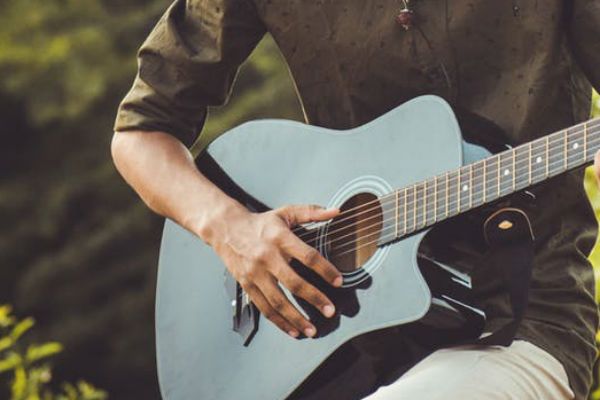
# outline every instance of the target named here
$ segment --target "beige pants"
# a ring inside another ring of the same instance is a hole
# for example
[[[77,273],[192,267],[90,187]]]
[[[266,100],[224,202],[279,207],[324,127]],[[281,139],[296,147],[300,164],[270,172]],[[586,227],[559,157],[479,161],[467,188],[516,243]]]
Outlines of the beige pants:
[[[562,365],[551,355],[527,341],[516,341],[508,347],[463,346],[436,351],[416,365],[394,383],[379,389],[364,400],[392,400],[413,399],[436,400],[561,400],[573,399],[574,395],[568,384],[568,378]]]

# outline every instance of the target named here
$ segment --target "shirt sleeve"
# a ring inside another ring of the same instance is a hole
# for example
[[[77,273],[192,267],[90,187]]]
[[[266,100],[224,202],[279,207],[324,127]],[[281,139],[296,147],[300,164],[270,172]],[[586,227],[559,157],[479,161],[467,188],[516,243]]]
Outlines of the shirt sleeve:
[[[192,145],[200,132],[205,120],[208,106],[221,105],[227,101],[239,66],[249,55],[265,33],[265,29],[250,0],[175,0],[159,21],[138,52],[138,71],[132,87],[119,106],[115,124],[115,131],[139,130],[162,131],[173,135],[188,147]]]
[[[567,0],[570,5],[568,27],[572,51],[581,68],[589,80],[596,90],[600,90],[600,0]]]

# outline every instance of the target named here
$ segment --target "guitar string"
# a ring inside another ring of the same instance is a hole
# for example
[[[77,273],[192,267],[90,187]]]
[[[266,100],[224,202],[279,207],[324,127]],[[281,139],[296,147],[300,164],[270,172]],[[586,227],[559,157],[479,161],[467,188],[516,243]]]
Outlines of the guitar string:
[[[397,217],[404,216],[404,212],[396,214],[393,218],[389,218],[380,222],[358,229],[337,238],[327,243],[332,244],[341,240],[349,236],[352,236],[356,234],[373,228],[380,224],[382,225],[393,219],[396,220]],[[425,221],[429,220],[427,217],[433,212],[427,209],[428,206],[433,206],[435,211],[439,208],[438,205],[444,206],[446,203],[432,202],[426,200],[432,197],[428,196],[419,204],[423,204],[424,212],[417,212],[418,216],[425,214]],[[479,190],[484,184],[480,183],[472,185],[473,192],[468,196],[472,198],[487,192],[487,188],[485,190]],[[508,188],[510,191],[504,194],[501,194],[506,188],[500,188],[500,195],[495,189],[494,192],[494,196],[498,196],[493,201],[512,193],[512,183],[506,182],[511,185]],[[348,229],[359,224],[358,222],[354,224],[350,224],[332,231],[327,231],[328,236]],[[407,213],[406,224],[403,230],[403,235],[408,231],[407,227],[409,221],[412,222],[417,223],[418,219],[408,214],[414,214],[412,213]],[[376,213],[378,214],[360,220],[361,225],[363,223],[380,217],[383,213]],[[448,208],[452,208],[458,203],[457,196],[453,196],[453,200],[447,204]],[[440,216],[440,221],[456,215],[458,214],[443,213]],[[486,182],[492,186],[490,187],[495,187],[496,177]],[[552,167],[564,161],[562,158],[549,164]],[[395,203],[395,199],[386,199],[382,199],[382,203],[389,203],[391,202]],[[474,205],[468,209],[481,206],[487,203],[487,201],[483,201],[479,204]],[[305,243],[308,244],[315,243],[319,240],[313,238]],[[390,211],[394,211],[400,208],[404,208],[404,203],[399,207],[395,207]],[[545,165],[543,165],[535,168],[536,172],[540,168],[545,169]],[[370,210],[379,210],[384,207],[375,207]],[[434,218],[433,224],[439,221],[434,216]],[[407,208],[410,203],[411,207],[413,202],[407,203]],[[501,182],[501,186],[507,184]],[[540,177],[546,174],[539,174]],[[573,158],[577,156],[571,156],[569,158]],[[532,169],[532,177],[533,175],[534,169]],[[567,162],[573,162],[571,159]],[[464,212],[462,209],[459,213]],[[443,191],[440,193],[444,193],[447,191]],[[457,194],[461,194],[460,190]],[[531,183],[528,186],[535,184]],[[556,157],[550,157],[551,159]],[[360,214],[366,214],[364,212]]]
[[[500,169],[502,160],[501,159],[502,155],[508,155],[510,151],[495,156],[490,157],[484,160],[480,160],[474,163],[462,167],[457,170],[439,175],[433,178],[431,178],[425,181],[418,182],[405,188],[396,190],[393,194],[387,194],[377,199],[353,208],[342,213],[343,214],[372,204],[376,204],[386,200],[386,197],[395,197],[396,191],[398,192],[403,190],[407,191],[411,189],[417,190],[419,186],[423,185],[432,180],[447,175],[453,174],[452,180],[458,180],[463,174],[459,172],[467,172],[462,170],[470,166],[471,168],[475,167],[479,164],[486,162],[487,167],[487,160],[497,159],[495,164],[500,166],[497,168]],[[532,149],[535,142],[540,141],[541,146],[553,146],[552,150],[556,150],[555,143],[564,143],[565,139],[565,130],[548,136],[548,143],[547,145],[545,137],[531,142],[530,141]],[[344,221],[362,214],[368,212],[372,211],[372,208],[361,211],[361,213],[352,215],[342,219],[335,220],[332,225],[339,224]],[[583,131],[571,132],[572,136],[575,136],[586,132],[585,126]],[[531,159],[525,159],[517,162],[516,164],[520,165],[524,162],[531,162]],[[498,171],[487,171],[485,175],[487,183],[487,177],[490,173],[494,174]],[[301,238],[309,235],[310,233],[303,235],[299,235]],[[523,150],[529,151],[526,144]],[[413,201],[412,198],[409,204],[408,202],[407,205],[412,205]],[[517,156],[516,152],[513,152],[513,158]],[[560,135],[560,137],[551,138],[555,135]],[[593,120],[593,122],[600,122],[600,120]],[[547,153],[551,153],[549,148]],[[593,134],[598,132],[592,132]],[[528,164],[527,168],[529,168]]]
[[[573,136],[584,133],[589,130],[600,126],[600,118],[596,118],[580,124],[562,131],[555,132],[546,136],[534,140],[528,143],[533,147],[533,144],[537,142],[545,147],[546,137],[552,142],[552,147],[556,142],[563,143],[565,139],[565,135],[570,134]],[[486,158],[486,160],[497,158],[502,155],[506,155],[520,148],[526,149],[527,143],[514,148]],[[344,211],[340,215],[346,214],[367,205],[376,203],[381,199],[377,199],[360,205]],[[454,173],[469,165],[465,165],[451,172],[449,173]],[[484,161],[485,160],[480,160],[472,164],[473,165]],[[294,232],[302,230],[301,227],[293,231]],[[573,131],[575,129],[580,129],[580,125],[583,130]],[[599,133],[598,131],[596,132],[591,132],[592,134]],[[437,176],[443,176],[443,174]],[[553,140],[555,137],[556,141]]]
[[[390,240],[400,239],[402,237],[396,237],[395,232],[396,231],[383,234],[382,233],[394,227],[389,225],[381,231],[376,233],[382,235],[377,240],[373,240],[369,242],[363,244],[354,248],[351,248],[341,253],[335,255],[338,257],[357,251],[360,249],[370,245],[379,243],[381,239],[385,241]],[[358,239],[341,245],[335,248],[328,251],[333,251],[346,246],[352,244],[358,243]],[[421,229],[423,229],[428,225],[426,224],[421,227],[410,232],[405,233],[402,235],[412,234],[416,232]],[[372,236],[372,234],[365,236],[366,237]],[[459,212],[457,215],[461,213],[459,210]]]
[[[554,147],[556,143],[564,143],[566,138],[572,141],[574,136],[581,134],[589,134],[592,128],[600,127],[600,119],[594,119],[585,123],[582,130],[574,131],[575,127],[571,128],[571,132],[568,130],[563,130],[535,140],[529,143],[517,147],[468,165],[463,166],[455,170],[440,174],[433,178],[410,185],[405,188],[398,189],[393,193],[387,194],[375,200],[360,205],[344,211],[338,215],[338,217],[367,206],[380,203],[387,197],[395,197],[395,192],[410,189],[417,190],[418,186],[432,180],[452,174],[458,174],[455,178],[460,178],[464,168],[472,168],[489,160],[497,159],[496,164],[499,170],[501,167],[502,157],[513,153],[512,158],[517,156],[516,150],[520,148],[527,151],[529,146],[533,149],[534,144],[537,142],[543,147],[553,146],[553,149],[548,148],[546,153],[550,153],[558,147]],[[338,225],[344,221],[373,210],[378,207],[374,207],[357,214],[351,214],[344,218],[335,220],[330,226]],[[305,225],[292,230],[293,233],[299,232],[306,228]],[[310,231],[297,236],[302,239],[311,235]],[[516,165],[525,162],[531,163],[531,159],[516,161]],[[487,171],[485,174],[486,179],[490,173],[494,174],[498,171]],[[600,133],[600,131],[595,131],[590,134],[593,134]],[[411,203],[407,203],[407,206],[414,201],[411,198]],[[589,145],[594,139],[587,143]],[[595,124],[591,127],[590,128],[590,124]],[[569,133],[570,137],[566,137]]]
[[[431,202],[429,200],[432,196],[427,196],[422,198],[423,201],[417,201],[423,205],[423,212],[418,211],[418,215],[424,215],[424,222],[429,221],[430,210],[427,210],[427,206],[431,205],[435,207],[434,209],[433,223],[437,222],[438,220],[436,216],[439,202],[435,201]],[[488,192],[486,188],[482,191],[478,189],[482,186],[486,186],[484,182],[480,184],[475,184],[471,186],[471,191],[469,197],[466,201],[470,203],[469,209],[481,206],[482,205],[488,203],[487,201],[482,201],[473,206],[472,200],[474,196],[477,202],[477,197],[483,193],[484,195]],[[499,184],[500,192],[493,191],[495,192],[491,196],[498,196],[492,200],[494,201],[511,193],[517,191],[512,189],[515,186],[510,182]],[[349,236],[353,236],[357,233],[371,229],[375,226],[380,224],[384,224],[393,218],[389,218],[385,220],[346,234],[337,238],[330,243],[338,242],[343,239]],[[531,186],[537,178],[544,176],[546,179],[546,174],[538,174],[540,168],[544,169],[546,165],[540,165],[531,169],[532,177],[528,182],[527,186]],[[414,223],[413,228],[409,229],[412,231],[416,230],[419,218],[410,216],[406,215],[404,218],[405,223],[404,225],[403,234],[409,231],[408,226],[408,222],[410,221]],[[461,197],[458,200],[453,194],[453,201],[447,204],[446,210],[450,207],[454,207],[455,204],[460,202],[464,197],[459,190],[455,193]],[[577,154],[567,157],[567,163],[582,161]],[[355,223],[327,233],[328,235],[348,229],[359,224]],[[358,223],[364,224],[366,222],[380,217],[381,213],[378,212],[377,214],[362,220]],[[462,210],[457,210],[457,213],[450,213],[446,212],[440,219],[446,219],[464,211]],[[565,160],[562,156],[559,160],[548,164],[548,167],[554,168],[554,166],[565,161]],[[495,187],[496,178],[495,177],[491,180],[487,180],[486,183],[490,184],[490,187]],[[394,201],[395,199],[383,198],[381,202],[383,206],[390,201]],[[396,218],[405,214],[404,212],[400,213],[396,213]],[[309,244],[318,240],[313,238],[313,239],[307,241]],[[511,186],[507,188],[500,188],[500,186],[506,186],[507,183]],[[412,214],[416,214],[418,210],[412,209]],[[506,189],[511,189],[506,193],[500,193]],[[402,205],[392,209],[397,211]],[[374,210],[380,210],[380,207],[375,207]],[[548,159],[556,158],[556,156],[552,156]],[[406,204],[412,205],[412,201]],[[397,220],[394,229],[398,223]],[[536,177],[532,178],[535,173]],[[418,209],[419,204],[417,204],[417,209]],[[523,187],[518,190],[524,189]]]
[[[395,217],[389,218],[371,225],[367,227],[362,228],[358,231],[354,231],[349,234],[344,236],[354,235],[355,233],[376,227],[380,225],[384,225],[390,221],[395,220]],[[403,236],[408,234],[413,233],[428,226],[427,221],[429,220],[425,218],[423,226],[415,226],[419,219],[414,219],[415,227],[410,230],[403,231]],[[381,235],[392,227],[395,231],[395,225],[387,225],[383,230],[378,232],[374,232],[365,236],[361,237],[360,240],[364,239],[374,235]],[[347,246],[354,244],[359,242],[359,240],[352,240],[339,245],[339,246],[330,249],[329,251],[335,251]],[[380,239],[370,242],[351,250],[358,250],[360,247],[379,242]],[[450,217],[455,216],[464,212],[468,210],[458,210],[457,214],[445,216],[444,219]],[[504,194],[501,194],[499,198],[500,198],[513,193],[512,190]],[[553,165],[564,162],[562,159],[557,161],[553,162]],[[340,238],[338,238],[333,241],[329,242],[329,244],[339,241]],[[470,209],[480,206],[486,203],[483,203],[476,206],[469,208]],[[347,253],[346,252],[337,255],[340,256]],[[412,216],[409,221],[413,221]],[[477,193],[483,193],[481,191]],[[425,213],[428,215],[431,213]],[[329,231],[327,234],[330,235]],[[395,232],[394,235],[395,238]]]
[[[425,217],[424,225],[413,228],[409,230],[404,231],[402,235],[412,234],[417,231],[426,227],[428,219]],[[337,250],[348,245],[353,244],[358,242],[358,240],[347,242],[336,247],[330,250]],[[457,210],[458,212],[452,215],[448,215],[448,217],[452,217],[460,214],[469,210]],[[382,221],[381,225],[384,225],[385,223],[395,219],[396,218],[389,218]],[[501,194],[499,198],[509,195],[513,193],[512,190],[506,193]],[[396,227],[392,225],[387,225],[382,232],[390,229]],[[375,232],[365,236],[362,239],[366,237],[372,236],[375,234],[380,234],[381,232]],[[372,228],[381,224],[378,223],[370,225],[370,226],[366,228]],[[564,160],[559,160],[554,163],[556,165]],[[469,209],[481,206],[486,203],[483,203]],[[412,216],[409,221],[413,221]],[[428,215],[431,213],[425,213]],[[415,226],[417,221],[415,220]],[[375,243],[371,242],[367,244]],[[378,242],[378,240],[374,242]]]
[[[497,171],[487,171],[485,174],[480,176],[485,182],[478,183],[471,185],[471,191],[469,197],[472,198],[483,193],[487,193],[488,190],[482,191],[478,189],[482,187],[480,186],[490,185],[490,188],[496,186],[497,178]],[[546,163],[540,165],[538,164],[531,166],[531,182],[546,174],[538,174],[539,170],[546,170]],[[462,191],[458,188],[458,176],[451,178],[456,181],[456,196],[453,192],[453,201],[448,204],[448,208],[453,206],[460,201],[456,197],[460,195],[461,202],[464,196],[461,195]],[[559,159],[548,163],[548,168],[552,168],[565,160],[565,157],[561,154],[550,154],[548,161],[559,157]],[[515,172],[520,174],[524,172],[521,164],[528,161],[528,165],[524,169],[528,171],[530,167],[530,159],[526,159],[514,163],[520,167],[515,168]],[[360,216],[373,211],[377,211],[381,209],[378,205],[351,216],[352,217],[343,219],[346,220]],[[377,202],[383,205],[390,202],[396,202],[396,199],[394,195],[391,196],[387,195],[380,198]],[[437,208],[437,203],[427,201],[433,196],[427,195],[416,201],[418,203],[424,203],[426,208],[431,204]],[[424,182],[421,182],[402,189],[397,190],[407,192],[412,189],[412,193],[420,187],[424,189]],[[357,222],[337,229],[338,230],[328,231],[328,235],[331,235],[349,228],[358,224]],[[412,207],[415,202],[412,198],[410,201],[406,202],[406,206],[404,203],[399,207],[394,207],[393,210],[397,210],[400,207]],[[579,154],[568,156],[567,157],[568,162],[574,162],[570,159],[575,158],[580,161]],[[379,214],[361,220],[360,223],[379,217],[380,213]],[[343,221],[337,220],[329,226],[339,225]],[[449,192],[450,185],[447,185],[445,190],[440,193],[445,193]],[[599,139],[593,139],[586,144],[588,145],[592,144]],[[307,243],[316,242],[317,239],[312,239],[307,241]],[[336,239],[338,241],[348,235],[353,235],[351,233]],[[373,227],[373,225],[361,229],[365,230]],[[493,175],[492,179],[486,178],[491,174]],[[512,182],[506,182],[510,184],[512,188]],[[493,196],[499,196],[495,192]],[[444,215],[444,219],[450,215]],[[413,221],[412,216],[408,220]],[[504,185],[507,183],[502,183],[499,185]],[[564,138],[559,140],[563,142]],[[430,213],[425,211],[426,215]],[[302,235],[303,236],[305,237],[309,235]],[[587,155],[585,155],[585,156],[587,160]],[[502,182],[502,177],[500,179]]]
[[[382,241],[386,242],[402,238],[402,236],[398,237],[395,233],[395,229],[390,232],[390,228],[395,228],[389,225],[380,232],[376,232],[377,235],[382,235],[377,237],[377,240],[373,240],[369,242],[364,243],[359,246],[347,248],[349,249],[343,252],[335,255],[339,257],[354,251],[357,251],[362,248],[370,245],[380,243],[378,242]],[[328,252],[332,252],[338,250],[347,246],[359,243],[360,240],[354,240],[328,250]],[[407,232],[404,236],[415,233],[422,229],[425,229],[428,225],[426,224],[410,232]],[[375,235],[374,234],[370,234],[363,237],[362,239]]]

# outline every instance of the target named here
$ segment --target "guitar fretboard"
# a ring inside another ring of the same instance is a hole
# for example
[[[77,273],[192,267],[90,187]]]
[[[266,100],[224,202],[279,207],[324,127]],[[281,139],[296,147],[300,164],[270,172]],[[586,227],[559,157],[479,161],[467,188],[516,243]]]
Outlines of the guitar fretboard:
[[[434,224],[522,190],[592,161],[596,152],[600,147],[600,119],[595,119],[538,139],[460,168],[398,190],[380,199],[384,212],[384,225],[380,243],[388,243],[426,228]]]

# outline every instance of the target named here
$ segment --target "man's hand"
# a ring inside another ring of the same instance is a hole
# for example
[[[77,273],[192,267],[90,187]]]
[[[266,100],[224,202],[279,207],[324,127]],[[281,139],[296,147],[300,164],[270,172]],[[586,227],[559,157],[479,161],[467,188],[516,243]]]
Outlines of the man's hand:
[[[340,212],[336,209],[326,210],[316,206],[289,206],[264,213],[252,213],[241,207],[237,207],[223,216],[225,223],[219,224],[224,231],[216,232],[211,236],[215,239],[209,241],[224,262],[230,272],[248,294],[261,313],[285,332],[294,337],[298,337],[300,333],[312,338],[316,333],[316,329],[289,300],[279,286],[281,284],[297,296],[305,300],[317,308],[325,317],[332,317],[335,312],[334,305],[323,293],[300,277],[288,264],[292,258],[297,260],[320,275],[325,281],[336,287],[341,286],[343,280],[340,272],[315,249],[298,238],[290,229],[296,225],[309,222],[323,221],[333,218]]]
[[[339,287],[342,283],[341,274],[313,248],[303,242],[291,232],[290,227],[312,221],[323,221],[335,217],[339,211],[312,206],[291,206],[260,214],[250,212],[238,202],[228,196],[203,175],[195,166],[192,155],[177,139],[163,132],[132,131],[115,133],[111,148],[116,167],[125,179],[153,211],[173,220],[208,243],[216,250],[234,277],[242,286],[262,313],[279,327],[296,338],[301,332],[310,337],[316,335],[316,329],[289,301],[280,288],[280,284],[319,309],[327,318],[336,313],[332,302],[322,293],[302,279],[288,264],[293,257],[313,270],[331,284]]]

